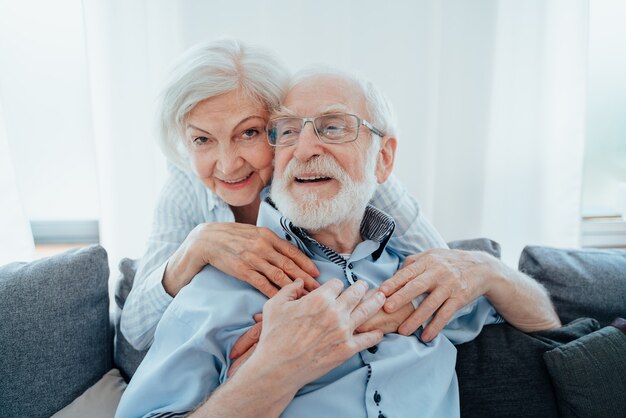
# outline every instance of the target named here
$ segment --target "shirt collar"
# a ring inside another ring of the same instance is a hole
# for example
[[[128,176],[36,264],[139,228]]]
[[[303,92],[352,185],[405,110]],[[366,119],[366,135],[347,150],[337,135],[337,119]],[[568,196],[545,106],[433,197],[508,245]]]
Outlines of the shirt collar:
[[[395,221],[387,214],[371,205],[367,205],[360,227],[360,234],[364,241],[372,241],[377,244],[377,249],[371,254],[375,262],[378,259],[384,250],[395,229]],[[272,229],[278,227],[276,220],[269,222],[263,212],[274,212],[278,218],[278,222],[282,230],[298,238],[304,246],[311,244],[321,250],[324,255],[332,260],[338,257],[343,259],[343,257],[328,247],[318,242],[308,234],[308,232],[302,228],[295,226],[291,221],[280,214],[271,200],[267,195],[261,205],[259,216],[259,226],[266,226]]]

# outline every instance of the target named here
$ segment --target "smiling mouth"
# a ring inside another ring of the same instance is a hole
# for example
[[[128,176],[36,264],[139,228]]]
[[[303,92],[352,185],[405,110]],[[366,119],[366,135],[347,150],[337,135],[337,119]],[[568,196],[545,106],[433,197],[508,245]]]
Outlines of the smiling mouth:
[[[313,177],[297,177],[296,176],[295,181],[299,183],[314,183],[328,181],[333,179],[331,177],[315,176]]]
[[[253,173],[251,172],[246,176],[238,179],[232,180],[221,179],[219,180],[227,184],[231,184],[233,185],[241,183],[247,180],[251,177]]]

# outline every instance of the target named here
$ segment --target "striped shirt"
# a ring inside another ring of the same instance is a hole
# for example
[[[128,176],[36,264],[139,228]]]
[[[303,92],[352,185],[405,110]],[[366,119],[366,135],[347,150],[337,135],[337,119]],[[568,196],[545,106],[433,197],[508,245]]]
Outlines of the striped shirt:
[[[168,260],[180,246],[190,232],[199,224],[213,222],[235,222],[234,216],[229,206],[209,189],[190,172],[182,171],[169,163],[170,175],[163,189],[154,214],[152,229],[144,255],[141,259],[134,280],[133,287],[124,305],[121,318],[121,330],[129,342],[137,349],[147,349],[152,343],[156,326],[173,298],[163,289],[162,280]],[[415,198],[410,195],[399,181],[392,175],[384,184],[380,185],[371,201],[372,205],[390,215],[397,225],[389,242],[389,247],[404,255],[414,254],[430,248],[443,248],[447,247],[440,235],[424,217]]]

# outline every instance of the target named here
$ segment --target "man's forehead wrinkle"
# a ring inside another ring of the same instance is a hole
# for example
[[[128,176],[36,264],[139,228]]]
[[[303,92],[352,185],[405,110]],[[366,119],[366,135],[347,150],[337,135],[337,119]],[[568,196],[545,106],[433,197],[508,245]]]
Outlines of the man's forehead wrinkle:
[[[346,78],[333,75],[322,75],[310,77],[293,86],[291,90],[287,95],[283,107],[289,111],[287,116],[303,112],[305,108],[307,112],[312,114],[297,114],[301,117],[310,117],[323,114],[332,113],[361,113],[367,109],[364,107],[365,99],[357,84],[352,80]],[[280,115],[284,115],[281,110]]]

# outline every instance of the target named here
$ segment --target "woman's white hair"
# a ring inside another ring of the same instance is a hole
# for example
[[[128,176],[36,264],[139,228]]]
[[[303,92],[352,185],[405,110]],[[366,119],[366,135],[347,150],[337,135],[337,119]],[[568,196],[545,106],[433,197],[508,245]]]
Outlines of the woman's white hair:
[[[291,80],[289,87],[289,91],[298,84],[306,79],[319,76],[332,75],[344,78],[355,83],[361,91],[366,101],[366,107],[369,114],[369,121],[375,127],[380,130],[386,135],[396,135],[396,119],[394,110],[390,102],[384,94],[370,81],[361,75],[348,73],[338,69],[323,65],[314,65],[305,68],[297,72]]]
[[[184,53],[175,66],[160,98],[160,128],[159,143],[166,157],[182,169],[189,169],[189,159],[184,142],[187,116],[196,105],[204,100],[239,89],[252,100],[256,101],[265,106],[270,112],[278,108],[288,86],[289,74],[286,68],[272,51],[258,46],[248,45],[236,40],[219,40],[194,46]]]

